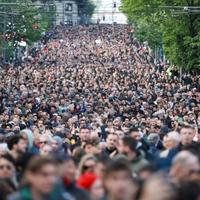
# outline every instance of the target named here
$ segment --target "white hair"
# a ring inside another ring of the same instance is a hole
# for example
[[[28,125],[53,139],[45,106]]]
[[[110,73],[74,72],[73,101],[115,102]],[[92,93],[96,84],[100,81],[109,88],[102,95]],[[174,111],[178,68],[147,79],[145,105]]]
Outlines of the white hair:
[[[167,135],[169,139],[171,139],[176,142],[179,143],[181,139],[180,136],[180,134],[178,132],[174,131],[171,132],[170,131]]]

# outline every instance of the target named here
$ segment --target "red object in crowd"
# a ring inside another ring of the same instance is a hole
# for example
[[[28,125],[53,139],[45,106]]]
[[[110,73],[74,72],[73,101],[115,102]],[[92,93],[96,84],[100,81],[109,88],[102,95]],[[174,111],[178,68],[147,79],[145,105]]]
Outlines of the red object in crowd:
[[[90,190],[90,189],[95,182],[98,178],[95,174],[91,172],[88,172],[80,176],[78,180],[77,181],[77,186],[81,188],[86,190]]]

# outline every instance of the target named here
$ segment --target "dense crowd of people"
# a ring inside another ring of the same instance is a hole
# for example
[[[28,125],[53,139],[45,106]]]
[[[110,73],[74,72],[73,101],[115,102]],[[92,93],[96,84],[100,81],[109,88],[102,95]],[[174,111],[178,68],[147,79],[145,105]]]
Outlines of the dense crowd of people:
[[[200,200],[200,79],[198,75],[185,74],[181,77],[161,62],[155,63],[150,49],[137,41],[128,25],[91,25],[87,26],[66,27],[58,26],[48,40],[42,40],[35,48],[31,50],[29,55],[19,67],[5,66],[0,72],[0,200],[140,200]]]

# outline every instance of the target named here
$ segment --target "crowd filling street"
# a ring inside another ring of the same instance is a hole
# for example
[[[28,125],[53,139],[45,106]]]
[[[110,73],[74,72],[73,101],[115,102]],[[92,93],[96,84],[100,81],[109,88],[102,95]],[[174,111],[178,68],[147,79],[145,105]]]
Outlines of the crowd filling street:
[[[72,27],[58,26],[41,40],[36,47],[30,49],[29,55],[17,68],[6,64],[0,71],[0,200],[7,200],[200,200],[200,76],[187,73],[180,75],[176,69],[161,61],[155,62],[154,56],[149,47],[138,42],[128,25],[90,25]]]

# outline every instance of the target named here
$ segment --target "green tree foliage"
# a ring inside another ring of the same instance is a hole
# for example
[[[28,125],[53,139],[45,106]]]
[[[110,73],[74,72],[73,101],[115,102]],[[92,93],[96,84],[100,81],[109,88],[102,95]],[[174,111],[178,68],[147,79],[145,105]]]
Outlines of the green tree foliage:
[[[86,15],[92,16],[93,13],[95,9],[95,7],[94,3],[90,0],[75,0],[76,4],[77,3],[79,11],[79,13],[88,14]]]
[[[53,22],[52,19],[54,8],[50,8],[46,9],[33,6],[33,2],[30,0],[0,0],[0,37],[1,35],[0,44],[0,54],[4,53],[4,56],[8,57],[12,56],[15,47],[16,47],[17,43],[21,41],[21,40],[25,40],[29,45],[39,40],[44,32],[49,28],[50,28]]]
[[[37,41],[41,37],[42,33],[48,29],[52,24],[52,17],[51,19],[52,12],[41,9],[32,5],[31,7],[31,3],[32,4],[31,0],[17,0],[19,1],[13,0],[0,0],[0,3],[17,3],[14,5],[10,5],[8,4],[4,5],[0,5],[0,9],[3,13],[0,13],[1,21],[1,26],[0,30],[1,34],[7,34],[7,38],[3,39],[10,40],[21,41],[22,38],[27,40],[27,42],[32,43]]]
[[[166,56],[170,60],[179,67],[183,67],[185,70],[200,69],[200,11],[194,12],[189,8],[191,7],[200,6],[200,0],[123,0],[123,3],[121,9],[127,16],[130,22],[132,22],[136,28],[135,29],[135,33],[137,37],[140,41],[148,41],[152,48],[159,45],[163,43]]]

